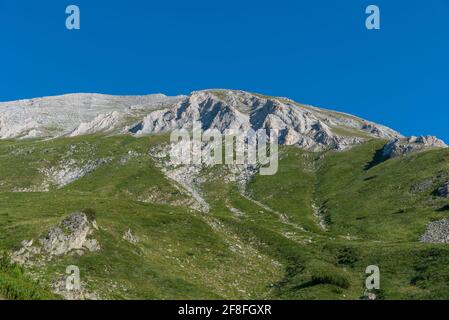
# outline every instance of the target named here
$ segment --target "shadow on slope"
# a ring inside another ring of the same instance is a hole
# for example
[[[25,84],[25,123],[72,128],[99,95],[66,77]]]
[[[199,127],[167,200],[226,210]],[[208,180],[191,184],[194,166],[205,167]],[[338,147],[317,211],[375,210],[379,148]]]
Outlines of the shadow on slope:
[[[369,163],[368,162],[364,168],[365,171],[367,171],[376,166],[388,160],[388,158],[383,155],[383,147],[377,150],[376,151],[371,161]]]

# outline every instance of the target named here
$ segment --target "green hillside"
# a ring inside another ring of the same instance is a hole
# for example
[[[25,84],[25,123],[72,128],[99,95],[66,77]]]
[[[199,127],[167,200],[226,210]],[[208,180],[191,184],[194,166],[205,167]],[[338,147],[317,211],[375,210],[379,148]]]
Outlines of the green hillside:
[[[413,154],[400,158],[387,160],[379,158],[379,151],[386,141],[373,140],[344,152],[310,153],[294,147],[280,147],[279,173],[272,176],[256,175],[243,195],[236,184],[220,178],[223,168],[204,169],[209,179],[200,186],[211,212],[204,213],[188,208],[191,198],[183,188],[167,178],[149,154],[151,147],[168,140],[164,135],[141,138],[94,136],[38,141],[0,141],[0,249],[6,252],[20,248],[22,240],[36,239],[71,213],[89,208],[95,215],[99,228],[95,235],[101,245],[101,250],[81,255],[71,254],[56,258],[42,266],[21,267],[10,265],[4,253],[0,267],[0,296],[12,299],[42,299],[57,298],[50,289],[55,279],[62,276],[69,265],[79,266],[82,280],[90,291],[106,299],[361,299],[364,293],[365,267],[378,264],[381,272],[381,289],[377,297],[387,299],[412,299],[449,298],[449,246],[419,243],[429,221],[449,218],[448,201],[432,194],[449,172],[449,150],[443,149]],[[98,166],[81,178],[60,188],[52,184],[46,185],[45,173],[61,164],[85,166],[99,160]],[[122,236],[129,228],[140,240],[136,244],[125,241]],[[425,190],[416,190],[417,185],[431,177],[433,185]]]

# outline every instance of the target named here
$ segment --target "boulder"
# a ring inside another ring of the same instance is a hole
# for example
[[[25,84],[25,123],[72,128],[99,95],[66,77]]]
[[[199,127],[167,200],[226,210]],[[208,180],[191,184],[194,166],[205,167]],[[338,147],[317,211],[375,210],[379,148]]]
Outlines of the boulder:
[[[449,243],[449,219],[442,219],[444,220],[435,221],[431,222],[428,224],[426,232],[421,236],[421,242],[430,243]]]
[[[437,195],[441,197],[449,198],[449,182],[447,182],[441,187],[437,189]]]
[[[139,242],[139,238],[137,236],[132,233],[131,229],[128,229],[124,234],[122,237],[124,240],[129,242],[133,244],[135,244]]]

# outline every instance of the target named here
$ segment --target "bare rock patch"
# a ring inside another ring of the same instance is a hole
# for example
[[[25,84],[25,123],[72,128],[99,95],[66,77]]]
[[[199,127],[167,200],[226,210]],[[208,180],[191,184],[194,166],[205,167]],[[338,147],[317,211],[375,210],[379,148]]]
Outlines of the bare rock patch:
[[[128,229],[121,238],[133,244],[135,244],[139,242],[139,237],[134,234],[133,233],[131,229]]]
[[[431,222],[428,224],[426,232],[421,236],[421,242],[428,243],[449,243],[449,219],[444,219],[437,221]]]

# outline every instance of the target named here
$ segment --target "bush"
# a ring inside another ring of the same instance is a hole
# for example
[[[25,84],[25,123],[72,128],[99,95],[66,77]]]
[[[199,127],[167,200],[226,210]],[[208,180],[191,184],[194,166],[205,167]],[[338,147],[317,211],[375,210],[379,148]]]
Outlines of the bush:
[[[312,279],[311,281],[313,285],[326,284],[330,284],[344,289],[348,289],[350,285],[350,284],[349,280],[344,275],[337,273],[326,271],[321,271],[312,275]]]
[[[355,267],[354,266],[358,260],[358,254],[356,250],[350,247],[342,247],[344,248],[339,248],[337,251],[336,257],[338,265],[343,265],[351,267]]]
[[[27,278],[22,267],[16,264],[11,263],[8,254],[5,252],[0,252],[0,293],[4,298],[12,300],[40,300],[55,299],[55,296],[48,290],[41,288],[38,284]]]
[[[89,221],[93,221],[96,220],[96,211],[94,209],[90,208],[86,208],[81,211],[85,214],[86,214],[87,217]]]

